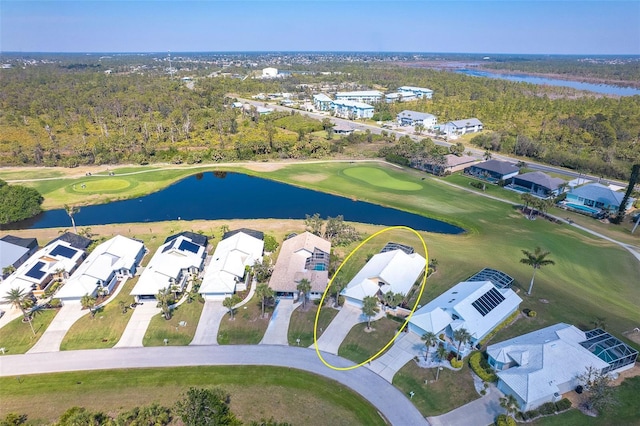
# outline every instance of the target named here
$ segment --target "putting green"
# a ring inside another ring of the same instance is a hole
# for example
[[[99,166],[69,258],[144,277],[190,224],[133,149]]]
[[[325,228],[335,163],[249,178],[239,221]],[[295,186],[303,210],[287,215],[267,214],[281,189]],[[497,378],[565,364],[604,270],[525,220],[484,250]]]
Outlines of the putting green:
[[[398,179],[390,176],[387,172],[378,168],[368,167],[352,167],[344,170],[344,174],[348,176],[368,183],[374,186],[389,189],[403,191],[417,191],[422,189],[421,185],[417,183]]]
[[[106,178],[102,179],[98,178],[99,179],[91,179],[75,183],[72,187],[72,192],[83,193],[95,193],[119,191],[127,189],[131,186],[131,182],[129,180],[120,178]]]

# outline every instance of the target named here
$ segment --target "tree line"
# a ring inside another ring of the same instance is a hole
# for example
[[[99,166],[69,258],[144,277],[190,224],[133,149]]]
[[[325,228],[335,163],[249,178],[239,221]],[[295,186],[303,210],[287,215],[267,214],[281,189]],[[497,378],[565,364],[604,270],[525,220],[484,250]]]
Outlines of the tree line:
[[[35,189],[19,185],[9,185],[4,181],[0,179],[0,225],[6,225],[6,224],[30,218],[42,212],[41,204],[44,200],[41,194]]]

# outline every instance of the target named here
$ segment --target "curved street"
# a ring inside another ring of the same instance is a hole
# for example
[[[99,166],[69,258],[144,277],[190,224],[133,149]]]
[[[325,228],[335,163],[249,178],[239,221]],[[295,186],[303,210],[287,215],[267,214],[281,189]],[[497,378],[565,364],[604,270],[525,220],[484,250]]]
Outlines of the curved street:
[[[365,367],[346,371],[339,371],[329,368],[321,362],[314,351],[304,348],[275,345],[235,345],[233,346],[190,346],[106,349],[56,352],[3,356],[0,365],[0,376],[14,376],[57,372],[114,369],[214,365],[258,365],[288,367],[306,371],[332,379],[352,389],[371,403],[386,419],[391,425],[429,425],[427,421],[405,395],[377,374]],[[337,367],[345,367],[355,364],[340,357],[326,353],[322,355],[326,361]]]

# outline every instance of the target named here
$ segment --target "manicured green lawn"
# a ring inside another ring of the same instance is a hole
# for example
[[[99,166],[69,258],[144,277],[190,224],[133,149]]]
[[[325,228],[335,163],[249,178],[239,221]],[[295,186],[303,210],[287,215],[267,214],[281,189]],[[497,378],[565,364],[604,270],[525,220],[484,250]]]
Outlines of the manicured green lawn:
[[[317,310],[317,306],[310,304],[309,308],[305,312],[300,305],[293,313],[290,320],[288,332],[288,339],[289,345],[293,346],[298,345],[302,347],[309,347],[314,343],[313,336],[313,329]],[[320,310],[320,314],[318,320],[318,324],[317,337],[319,338],[330,323],[335,317],[339,311],[330,307],[325,306]],[[298,344],[297,339],[301,339]]]
[[[219,344],[258,344],[264,335],[269,322],[269,317],[262,318],[261,306],[259,297],[255,296],[245,305],[236,310],[234,319],[232,320],[229,314],[226,314],[221,321],[217,338]]]
[[[168,345],[175,346],[188,345],[193,339],[204,304],[194,300],[192,303],[183,303],[174,310],[170,320],[165,320],[163,316],[159,314],[153,317],[144,337],[143,342],[143,346],[160,346],[164,345],[164,339],[168,339]]]
[[[10,412],[25,413],[33,424],[49,424],[70,407],[81,406],[94,411],[100,410],[109,413],[127,410],[131,408],[156,402],[166,406],[173,406],[189,387],[205,387],[220,386],[230,394],[231,410],[246,423],[263,418],[303,425],[385,425],[375,408],[351,390],[331,380],[298,370],[277,367],[231,366],[215,367],[185,367],[161,369],[141,369],[71,372],[20,377],[20,382],[13,377],[0,377],[0,418]]]
[[[626,379],[620,386],[615,389],[615,393],[618,404],[610,407],[602,412],[598,417],[591,417],[584,414],[577,409],[572,409],[565,413],[540,419],[531,423],[533,425],[556,426],[583,426],[592,425],[596,426],[621,425],[640,425],[640,404],[639,400],[640,392],[640,376]]]
[[[401,324],[387,318],[382,318],[376,321],[372,321],[370,331],[365,323],[361,323],[354,326],[341,344],[337,354],[356,363],[361,363],[366,361],[376,354],[388,344],[394,337],[398,331]],[[381,356],[387,349],[378,356]]]
[[[462,370],[458,371],[453,371],[447,368],[440,371],[436,382],[436,368],[419,368],[415,362],[411,361],[397,372],[393,379],[393,385],[405,393],[414,392],[412,402],[424,416],[433,416],[443,414],[481,397],[475,390],[468,363],[464,363]]]
[[[119,340],[127,325],[133,311],[130,307],[125,314],[121,310],[119,302],[122,301],[129,305],[134,301],[133,297],[129,294],[137,282],[138,276],[127,280],[122,289],[118,294],[115,299],[111,301],[92,318],[90,314],[84,316],[74,323],[66,334],[61,344],[61,350],[93,349],[110,348],[114,346]]]
[[[383,170],[373,167],[360,166],[356,167],[348,168],[344,170],[345,175],[362,181],[367,184],[377,187],[394,190],[405,191],[414,191],[422,189],[422,185],[417,183],[392,177]]]
[[[57,310],[51,309],[43,310],[34,318],[32,323],[37,335],[34,336],[28,322],[22,322],[22,315],[9,323],[0,329],[0,347],[4,347],[6,355],[13,354],[21,354],[25,353],[35,345],[57,313]]]

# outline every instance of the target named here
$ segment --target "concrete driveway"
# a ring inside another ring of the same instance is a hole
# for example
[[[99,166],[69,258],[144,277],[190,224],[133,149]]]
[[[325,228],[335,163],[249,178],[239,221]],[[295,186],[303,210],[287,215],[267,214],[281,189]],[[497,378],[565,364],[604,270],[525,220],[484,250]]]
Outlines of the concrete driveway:
[[[81,305],[77,304],[67,304],[62,306],[48,327],[38,341],[27,353],[33,353],[52,352],[59,351],[62,340],[72,325],[79,319],[90,312],[88,309],[82,310]]]
[[[456,426],[460,425],[479,426],[483,426],[492,425],[499,414],[504,414],[505,410],[500,405],[499,400],[503,395],[494,384],[490,384],[486,394],[480,398],[465,405],[440,416],[428,417],[429,424],[436,426]]]
[[[414,333],[407,332],[401,334],[388,351],[378,358],[372,361],[368,368],[375,372],[390,383],[397,371],[416,356],[423,355],[425,347],[420,337]]]
[[[131,317],[123,334],[118,342],[114,347],[116,348],[131,347],[143,347],[143,339],[152,317],[160,313],[161,309],[157,307],[157,303],[154,301],[146,301],[142,304],[138,304],[134,309]]]
[[[220,346],[171,346],[73,351],[64,351],[45,354],[9,355],[1,356],[0,376],[14,376],[53,372],[135,368],[210,365],[262,365],[279,366],[307,371],[336,381],[352,389],[370,402],[386,419],[390,425],[405,426],[429,425],[428,423],[404,393],[394,387],[375,373],[365,368],[358,368],[347,371],[339,371],[329,368],[321,362],[314,351],[304,348],[276,345],[222,345]],[[324,358],[332,365],[339,367],[353,366],[354,363],[343,358],[324,353]]]
[[[348,304],[345,304],[318,340],[317,343],[319,350],[333,354],[337,354],[341,344],[353,326],[359,323],[368,321],[362,313],[362,309]],[[385,314],[381,311],[371,320],[374,321]]]
[[[278,302],[270,320],[268,327],[260,343],[261,344],[288,345],[288,330],[291,316],[293,312],[301,303],[294,303],[292,299],[280,299]]]
[[[222,305],[222,301],[205,301],[205,302],[194,337],[190,345],[218,345],[217,336],[220,323],[224,316],[229,310]]]

